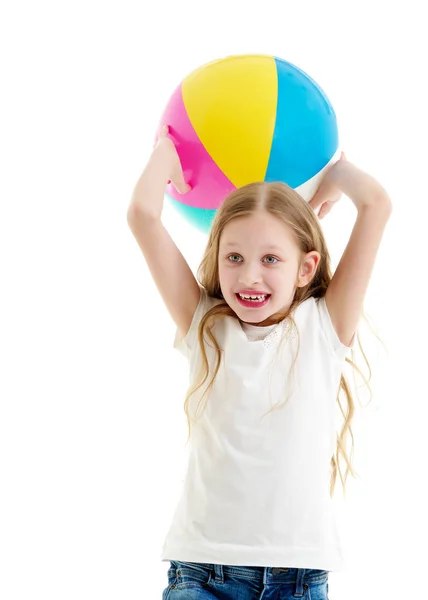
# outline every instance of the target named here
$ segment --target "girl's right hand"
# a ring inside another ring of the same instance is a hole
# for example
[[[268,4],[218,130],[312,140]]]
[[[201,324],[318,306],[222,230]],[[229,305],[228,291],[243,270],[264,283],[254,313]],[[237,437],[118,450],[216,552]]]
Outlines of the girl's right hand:
[[[164,125],[161,130],[157,141],[154,147],[152,155],[153,159],[162,161],[167,170],[168,176],[168,183],[171,182],[180,194],[184,194],[191,190],[191,186],[185,182],[184,176],[179,156],[173,141],[168,136],[169,129],[168,125]]]
[[[161,218],[166,184],[171,182],[180,194],[185,194],[192,188],[185,181],[179,157],[175,146],[173,142],[168,136],[168,126],[165,125],[162,129],[156,142],[148,162],[137,182],[134,189],[128,211],[128,217],[132,219],[135,214],[139,214],[139,221],[142,216],[151,220]]]

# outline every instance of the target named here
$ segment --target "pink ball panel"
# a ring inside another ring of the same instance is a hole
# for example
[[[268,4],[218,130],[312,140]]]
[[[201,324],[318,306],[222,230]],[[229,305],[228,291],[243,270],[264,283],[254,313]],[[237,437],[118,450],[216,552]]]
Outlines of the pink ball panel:
[[[184,173],[185,181],[192,187],[191,191],[185,194],[179,194],[172,184],[167,185],[166,193],[176,201],[193,207],[213,210],[218,209],[227,195],[236,188],[214,162],[200,141],[190,121],[185,108],[182,95],[181,83],[173,94],[162,115],[156,136],[156,140],[160,129],[164,124],[169,125],[169,136],[175,143]],[[208,181],[212,184],[208,188],[201,183]]]

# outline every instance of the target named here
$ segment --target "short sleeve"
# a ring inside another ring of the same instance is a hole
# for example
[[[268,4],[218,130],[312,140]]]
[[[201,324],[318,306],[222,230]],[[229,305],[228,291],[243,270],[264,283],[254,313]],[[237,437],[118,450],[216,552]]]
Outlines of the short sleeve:
[[[325,297],[322,297],[317,301],[317,305],[320,318],[321,327],[334,353],[341,358],[345,358],[350,350],[354,348],[355,338],[355,333],[349,346],[347,346],[341,342],[334,327],[326,304]]]
[[[184,356],[189,359],[192,349],[197,342],[198,332],[198,327],[201,320],[205,313],[212,307],[216,300],[217,299],[209,297],[205,289],[200,286],[200,298],[189,329],[184,338],[181,337],[181,334],[178,328],[176,328],[174,340],[173,344],[173,348],[179,351]]]

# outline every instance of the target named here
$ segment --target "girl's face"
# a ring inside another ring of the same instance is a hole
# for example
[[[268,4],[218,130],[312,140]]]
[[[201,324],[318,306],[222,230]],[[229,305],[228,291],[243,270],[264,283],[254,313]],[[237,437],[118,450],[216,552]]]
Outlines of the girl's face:
[[[248,216],[237,218],[226,225],[220,237],[218,262],[220,285],[224,299],[237,315],[240,320],[255,325],[259,325],[271,316],[290,306],[297,286],[306,285],[315,271],[320,255],[314,251],[305,255],[302,254],[294,238],[291,228],[270,214],[261,212]],[[238,297],[238,292],[255,295],[268,295],[260,301],[243,301]],[[302,262],[299,270],[299,262],[304,258]],[[299,285],[299,275],[301,280]]]

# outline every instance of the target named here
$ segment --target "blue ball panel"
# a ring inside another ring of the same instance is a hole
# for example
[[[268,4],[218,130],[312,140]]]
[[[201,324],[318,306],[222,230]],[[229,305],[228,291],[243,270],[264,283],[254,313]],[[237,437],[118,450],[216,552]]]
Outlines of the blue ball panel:
[[[264,181],[282,181],[295,188],[308,180],[318,173],[331,159],[338,147],[338,134],[336,116],[333,108],[322,90],[307,74],[288,62],[275,58],[278,77],[278,98],[276,120],[269,161]]]

